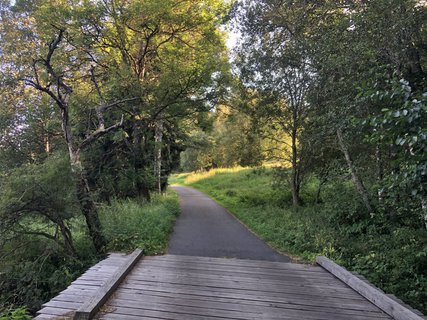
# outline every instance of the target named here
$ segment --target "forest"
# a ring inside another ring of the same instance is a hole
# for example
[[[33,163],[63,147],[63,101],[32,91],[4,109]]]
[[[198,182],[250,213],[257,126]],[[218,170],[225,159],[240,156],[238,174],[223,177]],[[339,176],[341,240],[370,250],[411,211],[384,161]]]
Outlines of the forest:
[[[224,196],[244,202],[249,213],[253,207],[270,212],[263,225],[275,224],[284,209],[290,222],[278,244],[310,261],[310,253],[323,253],[364,274],[377,286],[427,313],[427,2],[423,0],[329,1],[277,0],[0,0],[0,319],[26,319],[107,252],[144,247],[149,255],[163,253],[179,209],[177,195],[167,188],[171,173],[197,171],[201,175],[223,168],[244,167],[253,168],[238,185],[252,185],[250,193],[240,195],[227,189]],[[317,223],[328,222],[328,233],[300,221],[305,216]],[[255,223],[259,211],[252,210]],[[256,182],[266,186],[263,193]]]

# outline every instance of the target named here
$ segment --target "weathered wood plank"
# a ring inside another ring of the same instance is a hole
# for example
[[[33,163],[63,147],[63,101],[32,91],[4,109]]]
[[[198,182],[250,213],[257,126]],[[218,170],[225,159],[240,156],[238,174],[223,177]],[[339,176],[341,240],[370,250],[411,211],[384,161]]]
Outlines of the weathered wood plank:
[[[137,249],[127,258],[127,262],[120,267],[112,276],[109,281],[103,284],[97,291],[95,295],[76,311],[74,318],[75,320],[91,319],[99,309],[106,301],[111,295],[121,282],[127,275],[131,271],[134,266],[143,255],[143,250]]]
[[[167,256],[147,257],[135,264],[134,268],[117,288],[112,296],[104,305],[98,315],[98,319],[165,319],[188,320],[254,319],[289,320],[301,319],[308,320],[387,320],[389,316],[323,268],[318,266],[260,261],[165,255]],[[44,316],[49,319],[73,315],[77,307],[83,303],[88,304],[93,300],[93,295],[109,284],[108,275],[118,272],[120,264],[118,260],[97,265],[88,270],[67,289],[44,305]],[[115,257],[123,262],[127,260],[126,256]]]
[[[349,315],[328,314],[317,311],[311,311],[287,309],[279,312],[274,308],[268,308],[255,310],[251,309],[241,310],[219,309],[211,306],[209,302],[195,306],[181,305],[141,301],[131,301],[114,299],[112,303],[107,305],[115,312],[120,309],[120,313],[128,315],[137,315],[144,317],[147,312],[170,313],[180,314],[184,316],[200,316],[217,317],[227,319],[237,319],[244,320],[251,319],[255,320],[264,319],[277,320],[288,319],[321,320],[346,320],[350,319],[354,320],[373,320],[366,317],[353,315],[350,318]]]
[[[344,286],[340,287],[334,287],[330,288],[314,285],[316,284],[311,285],[307,283],[284,283],[284,285],[259,282],[258,283],[254,282],[249,283],[244,281],[234,280],[229,281],[220,279],[216,280],[206,279],[196,277],[175,277],[172,275],[149,275],[143,276],[141,275],[137,278],[133,276],[126,280],[126,284],[139,282],[154,283],[165,283],[186,285],[187,284],[196,287],[210,287],[215,288],[219,287],[223,288],[277,293],[304,293],[322,296],[327,295],[339,297],[345,297],[351,299],[355,299],[364,300],[349,288]]]
[[[196,275],[205,279],[216,279],[231,280],[229,279],[253,282],[273,283],[284,282],[290,283],[295,282],[300,284],[303,283],[313,283],[327,287],[338,286],[338,284],[342,284],[339,280],[333,277],[331,278],[320,278],[301,275],[289,274],[278,275],[260,274],[249,274],[240,272],[200,270],[201,269],[175,270],[169,267],[168,269],[162,268],[155,269],[149,268],[140,268],[134,271],[130,277],[146,276],[147,274],[152,275],[173,275],[177,277],[183,277],[194,276]]]
[[[152,262],[156,263],[165,262],[168,264],[174,264],[174,263],[195,265],[196,264],[200,265],[204,264],[208,266],[221,266],[251,268],[271,269],[282,270],[300,270],[312,272],[318,272],[323,273],[324,271],[321,267],[308,264],[302,264],[278,262],[266,261],[252,260],[236,259],[214,258],[207,257],[185,256],[165,255],[163,256],[147,257],[143,260],[146,262]]]
[[[147,310],[142,310],[126,308],[115,308],[114,313],[102,313],[99,315],[99,319],[124,320],[132,320],[151,319],[155,319],[182,320],[219,320],[224,319],[223,317],[199,315],[182,314],[178,313],[157,311]],[[283,320],[289,320],[284,318]],[[232,319],[233,318],[227,318]]]
[[[251,290],[228,289],[211,287],[206,287],[198,286],[198,287],[183,285],[174,285],[158,283],[144,286],[145,285],[139,285],[123,283],[121,287],[123,288],[135,290],[166,290],[173,293],[178,294],[184,291],[190,294],[199,294],[208,296],[215,295],[232,295],[242,295],[247,296],[253,299],[257,299],[265,301],[270,301],[272,300],[285,302],[293,298],[297,299],[302,303],[306,303],[312,301],[319,303],[328,303],[338,305],[349,308],[354,308],[356,307],[376,310],[380,310],[365,300],[361,300],[349,299],[337,296],[321,295],[315,295],[307,293],[295,292],[286,292],[276,293]]]
[[[117,293],[119,296],[121,292],[136,295],[144,293],[155,295],[188,296],[194,297],[211,299],[222,298],[226,299],[232,303],[237,300],[246,301],[250,303],[255,303],[259,302],[271,305],[278,304],[297,304],[316,307],[331,306],[338,309],[374,312],[379,312],[379,309],[373,305],[364,301],[357,301],[345,299],[332,299],[329,297],[324,298],[313,296],[300,296],[292,294],[288,295],[284,295],[270,294],[264,295],[260,292],[248,293],[244,291],[235,291],[216,289],[218,290],[202,290],[198,289],[194,290],[180,287],[178,289],[173,286],[148,286],[144,287],[140,286],[136,289],[132,288],[125,288],[121,287]]]
[[[252,268],[229,266],[224,265],[218,266],[214,266],[195,263],[191,264],[168,263],[164,262],[158,263],[144,261],[142,265],[138,267],[138,270],[148,270],[152,269],[159,270],[159,269],[170,270],[200,271],[222,273],[241,273],[250,275],[269,276],[303,276],[307,278],[322,279],[333,279],[336,278],[324,270],[321,272],[315,272],[300,270],[283,270],[263,268]]]
[[[330,272],[338,278],[385,312],[397,320],[425,320],[421,316],[406,308],[395,301],[373,286],[360,279],[342,267],[325,257],[321,256],[316,258],[318,264]]]
[[[371,312],[363,310],[352,310],[335,308],[322,305],[313,306],[301,304],[297,300],[297,303],[271,303],[265,302],[234,299],[229,299],[221,297],[201,297],[178,294],[173,294],[157,295],[150,292],[145,293],[133,294],[121,291],[115,293],[115,302],[124,301],[144,302],[149,304],[154,303],[163,303],[172,305],[196,307],[207,306],[214,309],[240,311],[263,312],[270,312],[278,316],[284,313],[288,313],[288,309],[293,310],[297,310],[327,314],[331,317],[335,316],[346,317],[350,315],[363,319],[372,319],[389,318],[384,314],[377,312]],[[123,303],[119,306],[125,306]],[[114,302],[109,305],[113,306]]]

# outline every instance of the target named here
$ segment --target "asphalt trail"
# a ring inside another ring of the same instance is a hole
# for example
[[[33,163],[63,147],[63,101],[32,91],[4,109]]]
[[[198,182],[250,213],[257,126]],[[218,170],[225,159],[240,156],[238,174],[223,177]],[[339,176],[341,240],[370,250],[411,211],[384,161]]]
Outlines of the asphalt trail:
[[[290,262],[289,257],[279,254],[258,238],[236,219],[217,203],[201,192],[191,188],[178,186],[173,188],[180,195],[181,214],[176,223],[169,243],[168,254],[195,256],[236,258],[246,259]]]

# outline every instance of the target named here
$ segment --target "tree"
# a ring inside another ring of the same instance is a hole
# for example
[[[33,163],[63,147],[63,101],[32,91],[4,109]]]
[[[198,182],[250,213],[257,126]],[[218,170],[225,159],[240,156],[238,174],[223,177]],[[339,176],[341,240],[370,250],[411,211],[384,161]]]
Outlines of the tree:
[[[210,102],[215,100],[218,95],[219,82],[227,76],[227,65],[222,36],[216,29],[226,8],[222,1],[213,0],[200,3],[189,1],[168,1],[161,4],[155,1],[123,1],[115,0],[92,3],[67,3],[59,0],[54,2],[18,2],[12,7],[5,6],[2,11],[4,20],[2,38],[3,47],[1,64],[4,71],[3,80],[14,84],[10,86],[10,94],[16,97],[19,90],[16,81],[23,81],[36,101],[43,95],[50,98],[47,110],[54,104],[56,108],[54,115],[60,116],[65,145],[68,152],[78,198],[96,249],[102,251],[104,242],[91,189],[98,188],[105,194],[97,181],[105,180],[95,174],[94,169],[99,167],[97,159],[88,155],[97,150],[103,150],[121,159],[119,163],[112,157],[104,157],[109,163],[103,163],[112,171],[119,172],[126,168],[126,178],[138,193],[149,199],[156,178],[157,190],[164,183],[168,165],[162,150],[170,151],[164,143],[162,137],[174,137],[174,129],[182,118],[211,107]],[[10,43],[12,38],[19,39],[18,46],[23,51],[18,54]],[[16,119],[28,122],[21,114]],[[128,157],[117,154],[126,150]],[[85,160],[90,158],[94,163]]]
[[[236,18],[244,37],[239,52],[239,59],[238,64],[241,77],[246,86],[255,90],[263,97],[263,101],[258,107],[257,114],[275,125],[275,129],[289,135],[291,141],[289,159],[292,170],[289,181],[291,187],[293,203],[296,206],[300,204],[300,188],[303,174],[302,169],[301,146],[298,141],[308,114],[309,108],[307,97],[310,86],[314,79],[314,71],[310,64],[309,47],[305,42],[304,33],[306,27],[304,17],[304,5],[297,3],[289,6],[284,2],[279,3],[274,1],[241,1]]]

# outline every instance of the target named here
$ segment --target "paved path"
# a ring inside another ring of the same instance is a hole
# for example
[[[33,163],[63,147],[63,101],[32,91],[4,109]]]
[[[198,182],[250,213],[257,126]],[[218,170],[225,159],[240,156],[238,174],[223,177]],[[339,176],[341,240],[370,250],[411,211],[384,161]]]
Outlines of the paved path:
[[[231,215],[222,207],[203,193],[191,188],[190,187],[173,187],[179,194],[181,201],[181,214],[176,223],[169,245],[168,253],[178,255],[209,257],[220,257],[287,262],[290,261],[289,257],[279,254],[258,238],[253,234],[243,225]]]

